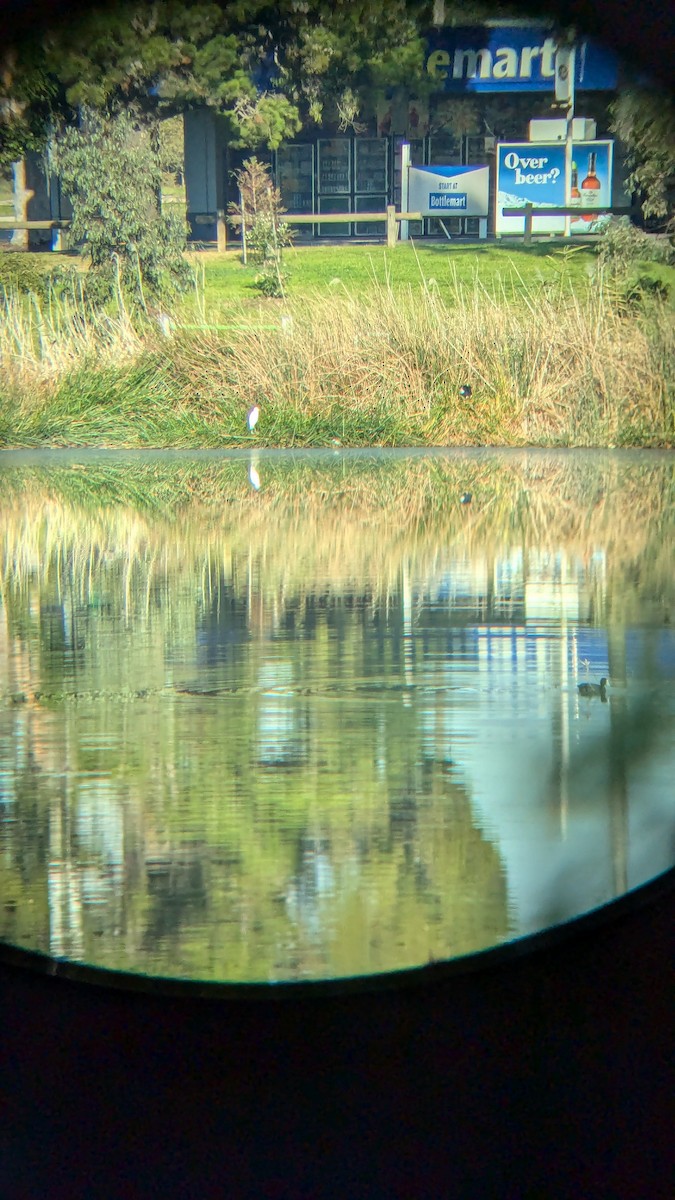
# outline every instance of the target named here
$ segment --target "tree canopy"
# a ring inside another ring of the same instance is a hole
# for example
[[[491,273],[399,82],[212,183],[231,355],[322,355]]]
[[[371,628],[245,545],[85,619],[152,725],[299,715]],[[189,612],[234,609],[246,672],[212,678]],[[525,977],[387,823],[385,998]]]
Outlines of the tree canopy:
[[[223,0],[219,3],[196,0],[122,0],[110,9],[101,3],[65,21],[53,20],[47,34],[0,48],[0,167],[45,143],[53,127],[73,122],[83,105],[107,115],[130,110],[137,120],[151,120],[205,104],[226,118],[230,140],[243,146],[276,148],[305,126],[333,120],[343,130],[360,128],[360,115],[374,107],[379,94],[412,88],[419,97],[432,85],[424,69],[424,35],[440,14],[445,23],[475,23],[500,9],[486,0],[389,0],[384,11],[379,0]],[[663,215],[668,208],[667,179],[673,171],[673,113],[660,97],[629,88],[613,105],[614,130],[627,146],[632,170],[631,184],[643,194],[646,215]]]
[[[625,158],[630,171],[628,179],[629,186],[641,195],[644,217],[665,218],[672,217],[675,191],[675,104],[661,93],[635,86],[621,90],[611,106],[611,128],[624,144]]]
[[[243,0],[233,3],[205,3],[198,0],[158,0],[150,6],[142,0],[128,0],[111,9],[95,7],[67,24],[56,24],[40,41],[3,49],[0,70],[0,153],[6,162],[23,147],[32,147],[51,123],[71,119],[83,105],[108,113],[131,108],[138,117],[170,115],[196,105],[208,105],[228,119],[231,138],[249,146],[264,144],[273,148],[296,133],[304,122],[336,115],[350,125],[369,96],[381,89],[406,85],[414,78],[424,90],[423,33],[432,21],[433,4],[425,0],[390,0],[384,21],[380,5],[372,0]]]

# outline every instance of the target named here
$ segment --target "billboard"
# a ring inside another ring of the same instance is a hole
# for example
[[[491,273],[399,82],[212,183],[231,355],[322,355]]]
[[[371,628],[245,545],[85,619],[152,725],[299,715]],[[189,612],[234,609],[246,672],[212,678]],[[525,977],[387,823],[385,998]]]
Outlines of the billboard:
[[[486,217],[488,213],[489,167],[481,165],[459,166],[434,165],[430,166],[411,166],[409,170],[409,184],[408,203],[410,211],[420,212],[425,216],[445,217],[452,216]]]
[[[520,26],[447,27],[427,35],[426,69],[437,90],[451,93],[484,92],[555,92],[557,41],[543,26]],[[615,90],[618,82],[618,60],[613,52],[587,38],[582,38],[576,44],[575,67],[575,90]]]
[[[523,234],[525,226],[525,217],[503,216],[504,207],[523,207],[528,202],[538,207],[575,205],[581,207],[611,206],[612,182],[612,141],[607,141],[572,142],[572,168],[568,180],[566,169],[566,143],[502,143],[497,146],[497,172],[495,234]],[[565,217],[542,214],[533,218],[532,228],[534,233],[564,233]],[[571,219],[570,232],[596,233],[604,222],[600,213],[597,219],[592,216]]]
[[[582,207],[609,207],[612,203],[613,141],[593,141],[591,142],[573,142],[571,179],[567,191],[566,204]],[[571,219],[570,233],[589,233],[598,232],[607,221],[600,213],[598,217],[588,216]]]

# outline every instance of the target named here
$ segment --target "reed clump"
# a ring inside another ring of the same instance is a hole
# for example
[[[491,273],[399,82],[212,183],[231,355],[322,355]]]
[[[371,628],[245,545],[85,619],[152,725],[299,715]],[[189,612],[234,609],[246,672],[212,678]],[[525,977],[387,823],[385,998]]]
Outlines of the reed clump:
[[[422,278],[419,286],[395,289],[386,280],[356,294],[342,287],[296,298],[206,311],[183,308],[165,328],[146,313],[132,316],[120,305],[115,315],[91,313],[75,302],[5,300],[0,319],[0,444],[103,444],[125,446],[322,445],[338,439],[343,445],[672,445],[675,428],[675,328],[670,307],[656,296],[628,302],[615,278],[600,268],[581,287],[562,272],[557,282],[513,287],[513,281],[452,280],[450,288]],[[254,400],[262,404],[262,416],[252,439],[246,431],[245,411]],[[470,383],[471,397],[461,400],[458,388]]]

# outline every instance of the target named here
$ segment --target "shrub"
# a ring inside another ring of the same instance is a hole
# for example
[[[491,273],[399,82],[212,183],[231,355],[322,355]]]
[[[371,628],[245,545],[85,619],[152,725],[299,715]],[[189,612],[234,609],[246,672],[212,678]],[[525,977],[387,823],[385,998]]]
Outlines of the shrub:
[[[37,266],[34,261],[20,252],[7,252],[0,255],[0,288],[9,293],[33,294],[40,297],[44,297],[47,291],[45,275]]]
[[[644,305],[645,301],[666,302],[670,294],[670,286],[667,282],[644,275],[640,275],[626,291],[625,298],[629,305]]]
[[[268,297],[283,297],[288,275],[281,267],[283,250],[292,244],[294,233],[281,218],[284,211],[279,190],[275,188],[269,174],[269,167],[254,157],[245,161],[242,171],[235,172],[242,203],[228,205],[231,216],[240,218],[233,224],[240,229],[242,220],[245,224],[247,250],[250,254],[252,261],[262,267],[254,280],[254,287]]]
[[[45,271],[38,266],[33,257],[20,252],[8,252],[0,254],[0,290],[7,295],[32,295],[44,300],[49,293],[60,295],[65,292],[72,292],[77,285],[78,272],[72,267],[57,265]]]
[[[285,289],[288,279],[288,273],[281,270],[278,263],[267,262],[254,278],[253,286],[265,296],[269,298],[283,298],[285,294]]]
[[[80,128],[68,128],[57,139],[55,155],[64,188],[73,205],[72,238],[82,244],[82,251],[90,260],[91,266],[85,289],[92,302],[99,303],[111,295],[118,279],[125,290],[145,304],[146,292],[153,296],[187,288],[192,278],[191,270],[183,256],[187,234],[186,223],[174,213],[162,214],[158,201],[161,185],[160,163],[146,131],[136,128],[128,112],[109,119],[93,111],[85,110]]]
[[[611,218],[598,239],[597,251],[601,262],[613,268],[621,268],[639,261],[646,261],[669,264],[675,264],[675,247],[668,238],[648,234],[633,225],[627,217]]]

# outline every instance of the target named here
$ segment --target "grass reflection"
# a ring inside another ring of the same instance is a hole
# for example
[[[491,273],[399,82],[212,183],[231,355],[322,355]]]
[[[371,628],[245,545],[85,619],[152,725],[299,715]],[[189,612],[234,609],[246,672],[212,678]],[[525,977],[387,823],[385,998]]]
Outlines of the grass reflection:
[[[610,881],[577,896],[582,907],[631,882],[629,825],[632,772],[662,748],[673,696],[658,693],[662,721],[636,719],[628,629],[648,625],[639,683],[658,690],[663,671],[661,637],[672,609],[673,463],[668,456],[501,454],[257,456],[261,491],[250,488],[248,456],[63,458],[46,465],[7,455],[0,481],[1,637],[4,665],[0,683],[0,933],[23,944],[120,967],[208,978],[297,978],[374,971],[469,952],[531,926],[511,853],[513,833],[489,807],[481,773],[510,741],[512,713],[535,742],[538,778],[525,784],[546,807],[518,821],[565,856],[584,820],[584,763],[604,758],[591,815],[610,805]],[[610,675],[610,705],[584,701],[576,691],[584,638],[589,638],[589,671]],[[569,914],[569,890],[552,881],[537,899],[541,921]]]

